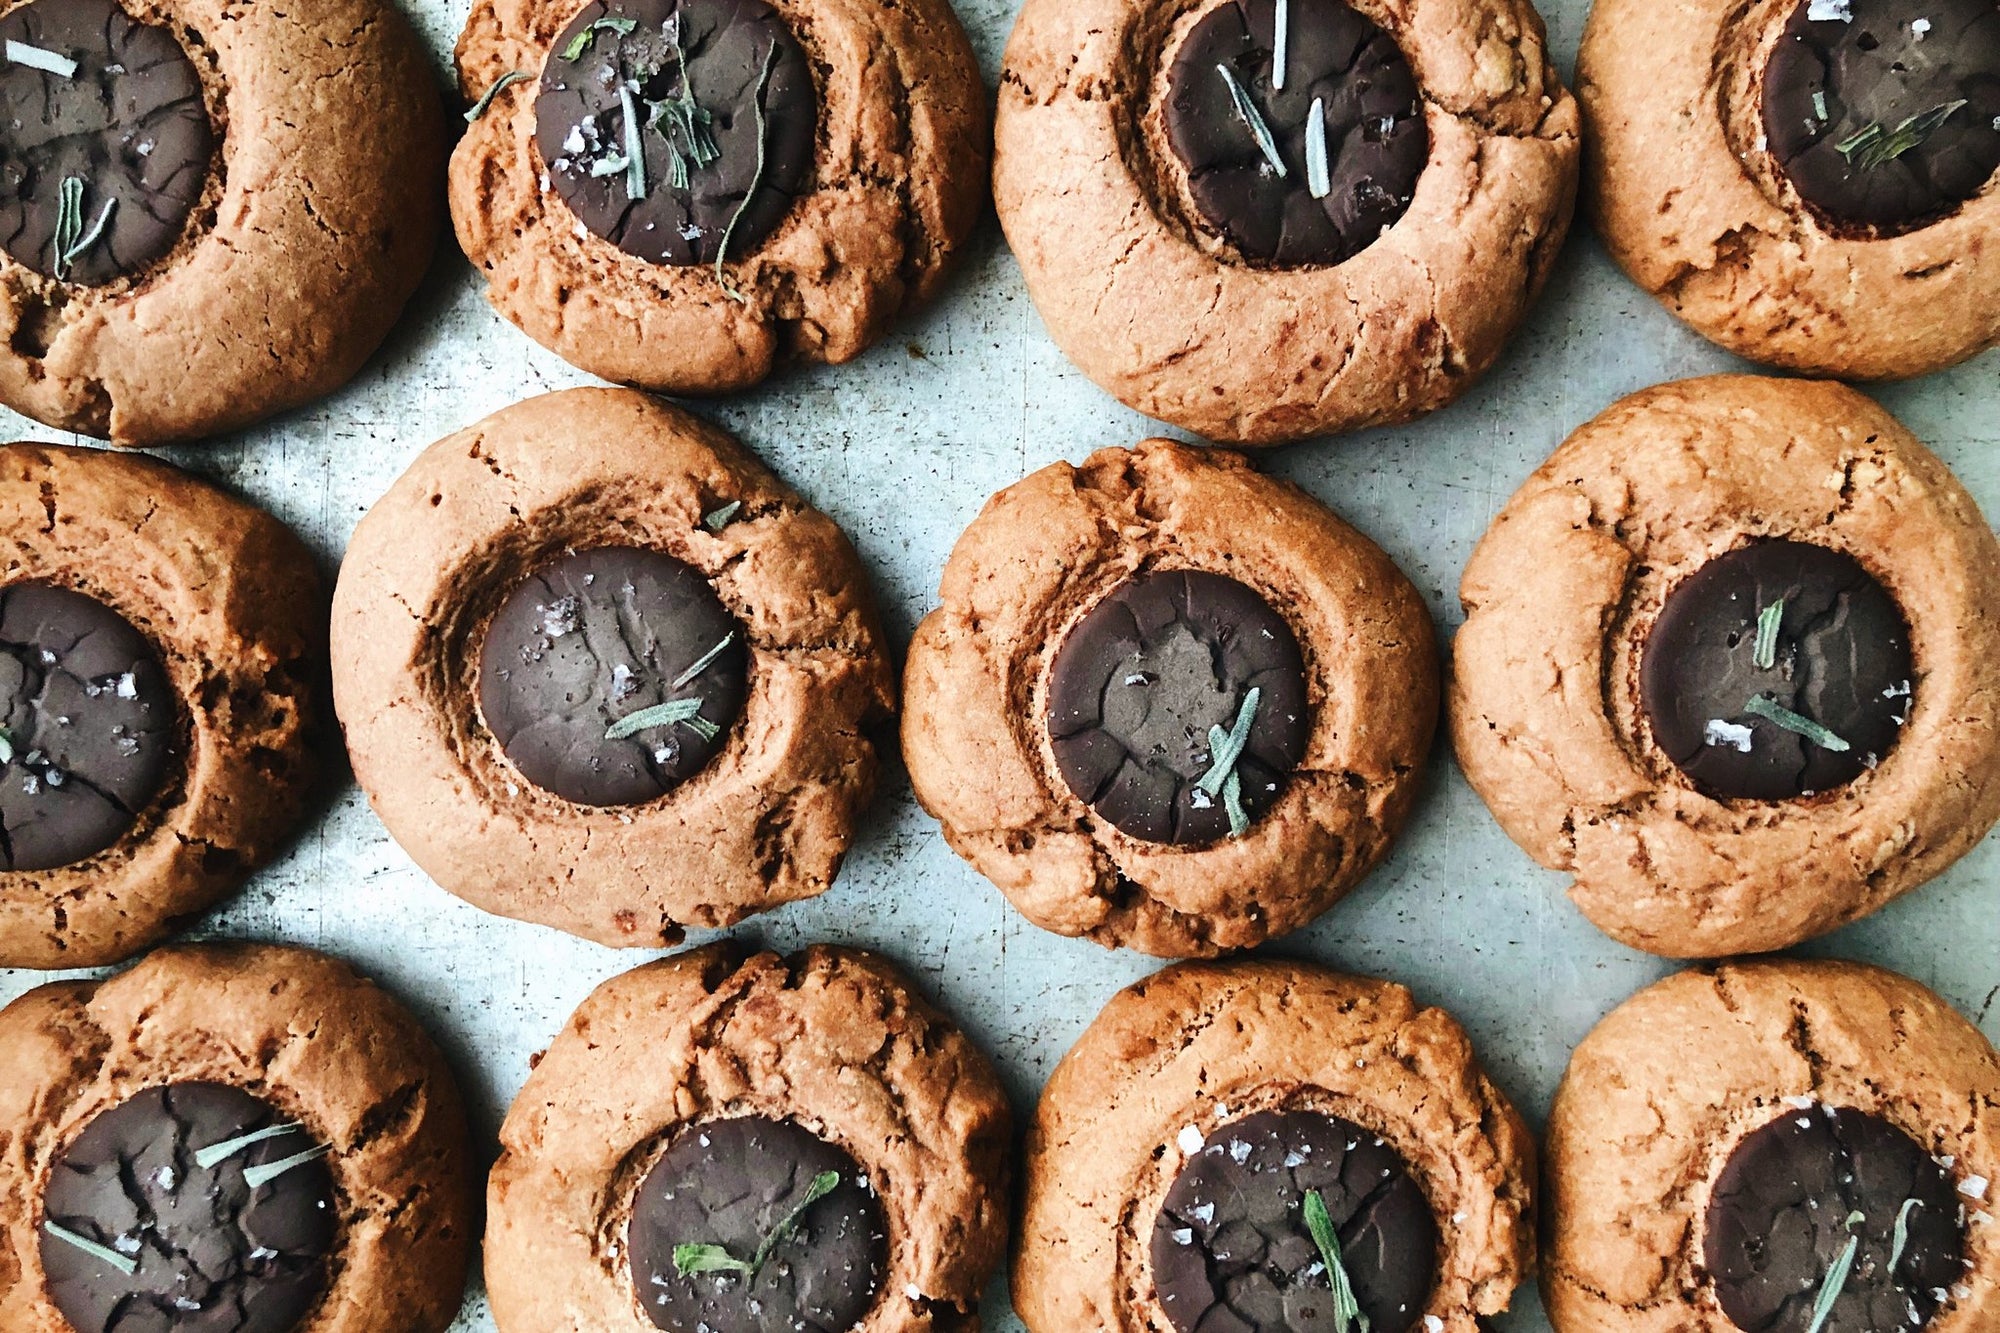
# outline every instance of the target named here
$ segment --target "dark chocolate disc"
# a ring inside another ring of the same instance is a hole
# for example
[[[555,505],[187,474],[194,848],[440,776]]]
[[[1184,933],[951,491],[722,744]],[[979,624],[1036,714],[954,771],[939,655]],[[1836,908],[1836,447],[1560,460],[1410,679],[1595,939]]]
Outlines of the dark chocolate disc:
[[[1189,1160],[1168,1191],[1150,1239],[1151,1270],[1161,1304],[1177,1333],[1337,1333],[1341,1328],[1332,1273],[1306,1219],[1307,1195],[1316,1191],[1337,1239],[1337,1261],[1371,1333],[1405,1333],[1419,1322],[1432,1292],[1440,1247],[1439,1233],[1429,1203],[1399,1154],[1375,1134],[1339,1118],[1309,1112],[1265,1112],[1220,1127]]]
[[[729,259],[748,255],[775,228],[811,181],[817,141],[818,101],[810,63],[780,15],[761,0],[592,0],[557,38],[547,59],[536,104],[538,148],[552,187],[590,231],[645,261],[670,265],[714,264],[726,244]],[[632,167],[635,135],[643,172]]]
[[[171,30],[138,22],[110,0],[35,0],[0,17],[0,38],[13,45],[0,65],[0,244],[16,261],[46,276],[81,285],[101,285],[144,269],[173,250],[207,184],[215,139],[197,71]]]
[[[1778,801],[1833,789],[1849,782],[1889,754],[1912,707],[1913,679],[1909,632],[1900,610],[1886,590],[1850,555],[1812,544],[1780,540],[1759,542],[1717,557],[1672,590],[1643,648],[1641,696],[1656,744],[1703,790],[1723,798]],[[1768,666],[1758,666],[1759,625],[1767,610],[1782,603]]]
[[[743,627],[726,611],[701,573],[665,553],[637,548],[603,548],[561,555],[538,568],[508,596],[490,622],[481,651],[479,685],[482,715],[509,760],[533,784],[583,806],[618,806],[652,801],[694,776],[721,749],[743,705],[747,684],[748,651]],[[640,713],[659,720],[634,726]]]
[[[1770,151],[1805,203],[1834,224],[1892,232],[1907,230],[1946,215],[1983,188],[2000,166],[2000,8],[1990,0],[1799,0],[1766,66],[1762,118]]]
[[[1430,149],[1417,79],[1391,36],[1341,0],[1288,0],[1282,88],[1276,88],[1277,0],[1232,0],[1197,22],[1171,65],[1165,120],[1169,143],[1189,171],[1191,193],[1200,216],[1250,259],[1294,267],[1338,264],[1367,248],[1408,209]],[[1323,127],[1325,177],[1319,177],[1316,147]],[[1285,168],[1281,173],[1270,160],[1273,150]],[[1268,131],[1268,150],[1256,127]]]
[[[858,1325],[873,1306],[886,1270],[887,1242],[883,1208],[872,1183],[848,1153],[789,1121],[747,1117],[699,1123],[675,1138],[638,1189],[628,1236],[632,1279],[640,1303],[657,1327],[673,1331],[705,1329],[713,1333],[842,1333]]]
[[[94,1118],[54,1163],[44,1199],[39,1247],[50,1298],[77,1333],[279,1333],[296,1328],[315,1306],[326,1284],[328,1255],[334,1245],[339,1218],[330,1169],[320,1153],[262,1180],[257,1173],[323,1147],[308,1132],[256,1097],[233,1087],[193,1081],[148,1089]],[[248,1134],[287,1127],[221,1155],[220,1151]]]
[[[0,858],[8,870],[46,870],[79,862],[116,842],[161,790],[174,743],[176,709],[173,691],[152,647],[131,624],[106,605],[83,594],[41,583],[0,587],[0,793]]]
[[[1704,1258],[1717,1300],[1728,1319],[1746,1333],[1807,1333],[1826,1299],[1833,1303],[1818,1333],[1899,1333],[1924,1327],[1940,1306],[1939,1294],[1964,1280],[1964,1225],[1953,1181],[1941,1165],[1905,1133],[1878,1117],[1852,1109],[1810,1105],[1786,1113],[1739,1144],[1716,1180],[1706,1214]]]
[[[1178,845],[1210,844],[1253,822],[1275,802],[1305,753],[1309,724],[1303,657],[1292,629],[1256,591],[1228,577],[1196,571],[1172,570],[1141,574],[1118,588],[1089,611],[1064,640],[1050,668],[1048,725],[1058,769],[1073,792],[1113,825],[1134,838]],[[1250,717],[1247,744],[1229,772],[1235,783],[1213,781],[1217,757],[1213,731],[1232,732],[1247,711]],[[1232,824],[1232,799],[1243,818]]]

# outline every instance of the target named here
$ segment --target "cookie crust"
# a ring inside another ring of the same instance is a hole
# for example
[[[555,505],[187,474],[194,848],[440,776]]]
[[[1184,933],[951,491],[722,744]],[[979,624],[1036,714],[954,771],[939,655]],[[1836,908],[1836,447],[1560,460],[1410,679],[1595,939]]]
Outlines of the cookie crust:
[[[97,287],[64,286],[0,255],[0,402],[49,425],[139,447],[227,432],[326,394],[348,381],[385,338],[428,267],[444,212],[434,186],[446,155],[442,101],[418,39],[398,9],[382,0],[324,0],[298,12],[214,0],[119,0],[134,17],[173,29],[200,73],[217,144],[206,189],[176,247],[144,272]]]
[[[491,912],[553,926],[617,947],[678,943],[686,925],[714,927],[826,890],[875,784],[876,752],[866,732],[893,714],[894,686],[864,569],[844,535],[720,430],[635,391],[582,388],[525,401],[430,447],[360,522],[334,595],[334,695],[357,778],[394,837],[439,885]],[[477,708],[478,653],[492,612],[530,569],[566,550],[619,545],[657,548],[702,572],[748,636],[750,687],[731,740],[707,767],[657,800],[624,808],[579,806],[534,786],[507,761]],[[740,506],[715,532],[702,521],[733,503]]]
[[[2000,815],[2000,709],[1995,673],[2000,647],[2000,547],[1970,496],[1936,457],[1874,402],[1838,384],[1716,376],[1661,386],[1627,398],[1578,430],[1513,496],[1473,555],[1460,587],[1468,619],[1455,640],[1450,723],[1460,765],[1510,837],[1543,865],[1573,874],[1572,899],[1604,932],[1633,947],[1680,958],[1778,950],[1860,918],[1938,874],[1976,844]],[[1669,589],[1715,556],[1763,536],[1820,543],[1853,556],[1891,593],[1910,624],[1915,705],[1895,747],[1852,784],[1797,803],[1723,802],[1702,794],[1653,743],[1638,696],[1639,651]]]
[[[501,1130],[502,1153],[489,1178],[486,1271],[495,1322],[506,1333],[651,1333],[652,1325],[636,1302],[625,1256],[633,1193],[674,1132],[700,1121],[747,1114],[793,1120],[848,1152],[867,1171],[888,1219],[888,1263],[876,1306],[856,1327],[864,1333],[977,1333],[979,1295],[1005,1252],[1008,1226],[1007,1167],[1012,1128],[1006,1100],[985,1058],[951,1022],[913,993],[892,966],[860,951],[817,946],[785,959],[725,942],[652,963],[604,983],[585,1001],[537,1064]]]
[[[98,598],[128,620],[156,649],[177,700],[179,735],[162,789],[118,841],[92,857],[53,870],[0,872],[0,966],[48,968],[102,965],[129,957],[231,891],[276,851],[300,814],[313,781],[314,684],[324,659],[324,594],[311,553],[275,518],[161,462],[99,450],[21,443],[0,447],[0,581],[53,583]]]
[[[916,794],[955,850],[996,884],[1028,918],[1046,929],[1166,956],[1206,955],[1250,946],[1301,926],[1338,900],[1383,857],[1412,805],[1437,715],[1437,664],[1430,622],[1418,593],[1381,550],[1302,491],[1256,473],[1241,457],[1154,439],[1131,449],[1103,449],[1080,466],[1053,464],[996,495],[958,541],[943,575],[940,606],[920,624],[908,655],[903,745]],[[1049,662],[1071,627],[1092,605],[1138,571],[1158,568],[1207,569],[1246,583],[1292,624],[1304,652],[1311,723],[1304,759],[1268,811],[1242,837],[1192,849],[1133,839],[1096,817],[1060,776],[1044,724]]]
[[[897,316],[934,296],[976,221],[985,194],[987,100],[965,32],[944,0],[772,0],[818,74],[820,114],[816,162],[805,193],[762,244],[724,265],[739,302],[728,294],[712,266],[652,265],[585,231],[565,202],[539,185],[544,167],[535,143],[535,88],[553,42],[588,0],[477,0],[456,50],[461,90],[471,104],[511,71],[535,76],[505,88],[461,139],[449,166],[451,211],[461,246],[488,281],[488,298],[500,313],[565,360],[604,379],[679,394],[719,394],[757,384],[782,360],[841,363],[860,355]]]
[[[400,1004],[339,961],[309,950],[265,945],[204,945],[166,948],[111,981],[52,983],[0,1010],[0,1324],[20,1333],[71,1333],[44,1290],[38,1237],[42,1195],[52,1160],[94,1117],[143,1089],[165,1083],[207,1081],[237,1086],[267,1101],[334,1148],[326,1158],[343,1210],[325,1293],[297,1333],[437,1333],[458,1313],[473,1233],[465,1119],[452,1075],[426,1033]]]
[[[1187,1127],[1205,1137],[1221,1124],[1269,1109],[1310,1110],[1341,1117],[1381,1135],[1412,1169],[1438,1218],[1444,1246],[1428,1310],[1449,1333],[1474,1333],[1480,1316],[1502,1312],[1533,1263],[1534,1145],[1521,1119],[1480,1069],[1463,1029],[1441,1009],[1421,1008],[1402,986],[1287,961],[1261,959],[1174,965],[1116,995],[1053,1072],[1028,1133],[1021,1242],[1014,1253],[1012,1291],[1018,1312],[1035,1333],[1091,1328],[1126,1333],[1164,1333],[1171,1328],[1158,1302],[1146,1255],[1154,1216],[1187,1155],[1179,1140]]]
[[[1003,227],[1052,338],[1089,377],[1128,406],[1214,440],[1243,445],[1275,445],[1323,433],[1407,420],[1450,403],[1489,367],[1543,284],[1566,233],[1575,198],[1580,114],[1548,58],[1543,22],[1528,0],[1358,0],[1354,7],[1395,39],[1414,70],[1425,104],[1431,151],[1408,210],[1376,243],[1334,268],[1251,267],[1214,233],[1196,225],[1184,167],[1167,141],[1162,114],[1171,59],[1197,21],[1229,0],[1029,0],[1008,43],[999,99],[993,185]]]
[[[1765,64],[1798,0],[1695,0],[1669,7],[1642,0],[1597,0],[1583,37],[1576,76],[1591,148],[1586,205],[1608,249],[1631,279],[1706,337],[1744,357],[1780,368],[1847,379],[1894,379],[1920,375],[1955,364],[2000,343],[2000,253],[1988,242],[2000,222],[2000,178],[1941,220],[1894,237],[1831,227],[1805,206],[1768,147],[1761,115]]]
[[[1542,1289],[1552,1323],[1562,1333],[1735,1333],[1702,1272],[1703,1221],[1715,1178],[1741,1140],[1785,1111],[1787,1096],[1851,1108],[1883,1118],[1951,1165],[1957,1179],[2000,1179],[2000,1060],[1980,1032],[1925,987],[1891,972],[1854,963],[1771,960],[1685,972],[1645,990],[1613,1012],[1579,1045],[1554,1102],[1546,1145],[1547,1227]],[[2000,1226],[1968,1225],[1964,1289],[1927,1326],[1928,1333],[1968,1333],[2000,1318]],[[1968,1214],[1981,1204],[1967,1195]]]

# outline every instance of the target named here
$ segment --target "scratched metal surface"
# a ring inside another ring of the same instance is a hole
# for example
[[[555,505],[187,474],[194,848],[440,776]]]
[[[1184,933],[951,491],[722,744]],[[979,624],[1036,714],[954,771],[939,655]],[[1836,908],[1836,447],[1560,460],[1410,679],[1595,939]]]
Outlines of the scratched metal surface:
[[[1045,463],[1136,439],[1154,429],[1073,372],[1045,335],[991,218],[944,299],[853,365],[784,375],[756,393],[697,408],[727,425],[847,530],[868,562],[899,649],[928,607],[951,543],[991,493]],[[1465,1022],[1496,1079],[1539,1127],[1570,1049],[1605,1011],[1671,966],[1609,943],[1566,903],[1562,877],[1542,871],[1509,843],[1440,749],[1419,811],[1393,857],[1348,900],[1275,950],[1405,982]],[[1418,425],[1292,450],[1269,461],[1382,543],[1417,583],[1447,638],[1461,618],[1453,590],[1466,557],[1497,507],[1566,434],[1626,391],[1739,364],[1686,331],[1622,279],[1592,238],[1578,236],[1513,350],[1464,402]],[[470,1096],[477,1150],[490,1157],[498,1123],[536,1053],[593,985],[646,959],[482,914],[437,889],[402,855],[348,780],[284,857],[193,934],[295,941],[348,957],[412,1004],[449,1051]],[[1027,924],[945,847],[893,761],[858,847],[832,892],[739,929],[784,950],[821,940],[868,946],[902,962],[992,1053],[1023,1116],[1053,1064],[1115,990],[1156,968],[1154,960],[1049,935]],[[492,314],[464,260],[450,248],[387,347],[344,393],[239,437],[172,452],[175,460],[250,495],[301,531],[330,575],[359,516],[430,441],[524,397],[589,381]],[[1868,959],[1921,979],[2000,1037],[2000,851],[1991,840],[1936,883],[1807,951]],[[1881,399],[1954,466],[1990,514],[2000,514],[2000,353],[1942,375],[1881,391]],[[1016,6],[1014,0],[959,0],[990,86]],[[407,0],[442,73],[469,0]],[[1588,0],[1556,0],[1547,14],[1561,64],[1571,66]],[[1524,1290],[1503,1329],[1546,1330],[1534,1292]],[[456,1330],[492,1329],[476,1278]],[[999,1282],[988,1300],[989,1328],[1019,1333]],[[17,418],[0,420],[0,437],[50,438],[50,431]],[[0,971],[0,1001],[49,977]]]

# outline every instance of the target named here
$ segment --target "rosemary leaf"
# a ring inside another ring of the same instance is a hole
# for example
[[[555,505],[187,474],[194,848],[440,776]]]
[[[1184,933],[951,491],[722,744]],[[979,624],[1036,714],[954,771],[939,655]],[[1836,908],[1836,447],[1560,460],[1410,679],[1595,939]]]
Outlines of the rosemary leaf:
[[[1280,92],[1285,88],[1287,76],[1289,37],[1289,0],[1276,0],[1274,14],[1273,64],[1272,87]]]
[[[673,1253],[673,1261],[677,1272],[683,1278],[706,1272],[722,1271],[749,1274],[754,1272],[752,1265],[733,1256],[722,1246],[711,1244],[676,1244]]]
[[[1959,99],[1907,118],[1892,131],[1875,121],[1834,146],[1854,170],[1868,171],[1900,157],[1922,144],[1956,112],[1968,104],[1965,99]]]
[[[1758,670],[1770,670],[1775,666],[1777,641],[1782,622],[1785,601],[1782,597],[1762,610],[1759,615],[1753,653],[1753,662]]]
[[[1248,127],[1262,153],[1280,178],[1285,178],[1288,174],[1273,133],[1253,100],[1236,75],[1226,64],[1218,63],[1215,68],[1226,84],[1238,114]]]
[[[1761,694],[1751,698],[1744,706],[1744,712],[1769,721],[1783,729],[1803,737],[1821,748],[1835,752],[1846,752],[1852,748],[1848,742],[1817,722],[1778,704],[1770,696]]]
[[[1225,736],[1217,726],[1210,729],[1212,767],[1195,785],[1212,796],[1221,795],[1223,786],[1246,748],[1261,698],[1261,687],[1252,687],[1246,694],[1231,729]]]
[[[1822,1333],[1831,1315],[1833,1308],[1846,1286],[1857,1258],[1860,1244],[1860,1236],[1850,1236],[1846,1246],[1839,1257],[1831,1265],[1819,1288],[1806,1333]]]
[[[223,1161],[254,1144],[276,1137],[301,1131],[301,1125],[287,1123],[275,1125],[241,1135],[197,1150],[195,1154],[196,1166],[206,1170],[212,1169]]]
[[[775,61],[777,46],[775,39],[767,49],[754,99],[758,153],[756,169],[743,199],[731,217],[718,248],[715,271],[718,282],[727,296],[737,304],[747,304],[747,298],[729,281],[725,268],[729,247],[739,224],[751,206],[762,184],[766,169],[768,126],[765,98]]]
[[[465,121],[469,124],[478,121],[487,113],[496,97],[505,89],[514,83],[532,77],[523,71],[513,70],[500,76],[464,115]]]
[[[797,1230],[808,1210],[817,1202],[838,1188],[841,1178],[837,1172],[827,1171],[814,1176],[804,1199],[779,1222],[762,1241],[752,1261],[752,1272],[759,1271],[775,1250]]]
[[[636,201],[647,197],[649,186],[645,164],[641,122],[635,97],[629,83],[621,83],[619,89],[622,113],[624,145],[627,162],[626,183],[628,198]]]
[[[79,176],[64,177],[59,186],[57,215],[52,238],[54,276],[60,281],[67,278],[69,266],[67,257],[82,235],[82,203],[86,182]]]
[[[638,710],[618,720],[605,733],[605,740],[623,740],[646,730],[683,723],[693,726],[703,702],[700,698],[687,698],[670,701]],[[713,734],[707,734],[704,739],[713,739]]]
[[[1336,1333],[1349,1333],[1352,1329],[1362,1333],[1370,1333],[1370,1320],[1360,1307],[1344,1264],[1338,1237],[1319,1190],[1308,1190],[1303,1205],[1304,1220],[1325,1265],[1334,1296],[1334,1316]]]
[[[1307,123],[1305,147],[1308,189],[1313,199],[1325,199],[1331,192],[1329,157],[1324,100],[1316,97],[1312,103]]]
[[[1905,1200],[1900,1209],[1894,1225],[1891,1253],[1888,1262],[1888,1274],[1893,1282],[1895,1272],[1907,1248],[1909,1238],[1908,1224],[1911,1213],[1922,1204],[1920,1199],[1910,1198]]]
[[[736,637],[735,631],[731,631],[721,640],[672,681],[669,688],[678,690],[702,674],[734,641]]]
[[[702,519],[702,526],[712,533],[718,533],[731,523],[743,507],[741,501],[733,501],[704,515]]]
[[[295,1168],[313,1161],[329,1153],[333,1146],[328,1142],[271,1163],[253,1166],[245,1169],[243,1175],[245,1182],[253,1188],[258,1188],[276,1179]]]
[[[15,40],[10,39],[5,42],[5,56],[9,63],[40,70],[67,80],[74,79],[79,67],[77,62],[56,52]]]
[[[109,1265],[128,1277],[136,1274],[139,1265],[137,1260],[91,1240],[52,1221],[44,1221],[43,1228],[51,1237]]]
[[[589,49],[598,31],[603,30],[613,31],[621,35],[628,35],[637,27],[637,21],[631,18],[613,17],[602,17],[577,34],[559,55],[561,59],[568,62],[575,62]]]

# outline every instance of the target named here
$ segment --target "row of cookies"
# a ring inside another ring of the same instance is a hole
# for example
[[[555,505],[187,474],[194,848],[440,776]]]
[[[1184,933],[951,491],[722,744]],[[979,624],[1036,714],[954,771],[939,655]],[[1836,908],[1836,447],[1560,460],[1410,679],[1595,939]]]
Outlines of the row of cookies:
[[[1271,959],[1175,965],[1116,996],[1051,1074],[1025,1142],[1012,1300],[1030,1330],[1179,1333],[1474,1333],[1535,1269],[1540,1207],[1543,1293],[1557,1331],[1986,1329],[2000,1314],[2000,1225],[1989,1210],[2000,1161],[2000,1056],[1972,1025],[1914,981],[1855,963],[1764,961],[1669,977],[1616,1009],[1577,1049],[1557,1097],[1539,1180],[1533,1139],[1452,1018],[1393,984]],[[485,1276],[500,1333],[967,1330],[1008,1245],[1014,1144],[1008,1102],[984,1056],[886,963],[853,949],[813,948],[787,959],[721,943],[647,965],[601,984],[541,1055],[507,1115],[486,1190]],[[333,958],[289,947],[170,947],[110,981],[54,983],[0,1010],[0,1318],[23,1333],[208,1330],[224,1333],[437,1333],[458,1311],[474,1229],[467,1129],[449,1068],[398,1003]]]
[[[7,10],[0,124],[0,401],[51,424],[138,445],[217,434],[312,399],[347,381],[384,338],[426,269],[442,219],[434,186],[448,174],[451,221],[501,314],[577,366],[611,380],[670,393],[716,393],[754,385],[781,360],[846,362],[940,286],[992,188],[1009,241],[1052,336],[1089,376],[1130,406],[1220,442],[1263,445],[1410,418],[1450,403],[1493,363],[1545,282],[1568,231],[1587,125],[1598,227],[1626,270],[1705,334],[1754,359],[1828,375],[1905,377],[1955,363],[2000,341],[1997,262],[1980,243],[2000,196],[2000,21],[1981,0],[1792,0],[1753,7],[1703,0],[1683,14],[1637,0],[1599,0],[1583,47],[1581,107],[1561,85],[1530,0],[1201,0],[1029,0],[1007,48],[995,119],[959,21],[943,0],[478,0],[457,47],[467,126],[446,170],[446,118],[415,36],[386,0],[241,15],[223,0],[31,0]]]
[[[1734,377],[1667,385],[1627,399],[1578,431],[1504,507],[1466,570],[1448,713],[1460,764],[1508,833],[1539,861],[1572,874],[1576,904],[1614,938],[1659,954],[1702,958],[1780,949],[1863,917],[1957,861],[2000,817],[2000,730],[1992,674],[2000,655],[2000,545],[1955,477],[1882,409],[1840,385]],[[428,448],[356,528],[332,602],[332,691],[355,774],[389,831],[436,883],[488,910],[620,946],[658,946],[828,889],[875,787],[877,737],[896,715],[897,685],[862,563],[840,530],[717,429],[636,391],[584,389],[522,403]],[[1223,453],[1160,440],[1043,469],[995,496],[958,542],[903,673],[901,743],[917,796],[955,849],[1043,928],[1174,957],[1244,949],[1308,924],[1382,861],[1414,803],[1440,708],[1438,653],[1423,600],[1383,551],[1312,498]],[[10,562],[0,615],[7,701],[0,722],[0,961],[21,966],[89,965],[128,957],[240,882],[284,838],[314,777],[311,713],[328,621],[307,555],[273,519],[157,462],[105,452],[16,445],[0,454]]]

